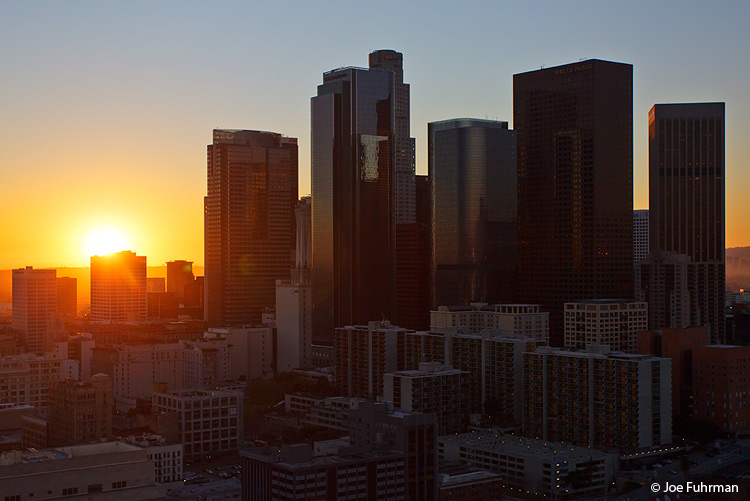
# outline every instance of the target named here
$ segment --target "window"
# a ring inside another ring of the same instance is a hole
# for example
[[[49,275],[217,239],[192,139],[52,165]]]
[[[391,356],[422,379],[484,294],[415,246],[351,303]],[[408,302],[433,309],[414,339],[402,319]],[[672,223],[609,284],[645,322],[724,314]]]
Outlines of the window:
[[[113,489],[117,489],[126,487],[126,481],[117,481],[119,482],[114,482],[112,483],[112,487]]]

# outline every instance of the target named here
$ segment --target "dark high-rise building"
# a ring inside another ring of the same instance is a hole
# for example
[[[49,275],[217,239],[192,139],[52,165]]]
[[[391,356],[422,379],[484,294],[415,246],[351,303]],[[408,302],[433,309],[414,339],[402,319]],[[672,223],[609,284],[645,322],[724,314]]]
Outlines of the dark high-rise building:
[[[550,311],[550,343],[559,347],[563,340],[563,303],[580,299],[628,298],[633,296],[633,244],[632,65],[598,60],[588,60],[576,63],[514,75],[514,122],[518,143],[518,245],[520,298],[522,302],[540,304],[542,311]]]
[[[395,298],[393,319],[400,325],[413,329],[428,328],[428,308],[427,274],[430,269],[425,267],[424,257],[428,251],[427,245],[429,236],[416,207],[417,194],[415,170],[415,140],[410,135],[410,85],[404,83],[403,72],[403,54],[392,50],[378,50],[369,55],[369,69],[389,71],[394,72],[394,129],[393,214],[395,229],[394,239],[395,243],[395,273],[394,278]]]
[[[414,223],[397,224],[396,229],[395,300],[395,323],[410,329],[425,330],[429,328],[430,295],[429,282],[430,278],[431,256],[430,245],[431,233],[430,188],[428,176],[420,175],[416,177],[416,219]]]
[[[367,323],[370,319],[390,318],[393,313],[394,283],[394,220],[393,216],[394,116],[394,89],[395,77],[393,71],[369,70],[349,67],[330,71],[324,74],[316,96],[311,99],[312,123],[312,153],[311,160],[312,182],[312,317],[314,342],[330,343],[335,327]]]
[[[182,260],[174,260],[167,263],[166,292],[174,293],[180,303],[185,303],[185,287],[191,285],[195,279],[192,269],[193,262]]]
[[[78,312],[77,307],[77,278],[73,277],[57,277],[57,312],[72,317],[76,317]]]
[[[656,104],[649,113],[649,200],[650,216],[649,249],[652,256],[662,251],[687,255],[691,258],[694,282],[691,287],[691,314],[698,324],[707,326],[713,343],[723,340],[724,330],[725,258],[725,216],[724,103],[688,103],[684,104]]]
[[[452,119],[428,124],[428,138],[429,174],[432,198],[432,234],[431,301],[433,306],[468,304],[473,302],[512,303],[517,301],[517,285],[516,138],[515,131],[509,130],[507,122],[473,119]]]
[[[648,257],[649,247],[648,241],[649,239],[649,212],[646,208],[645,210],[634,210],[633,213],[633,244],[634,254],[633,259],[634,265],[644,260]]]
[[[287,278],[292,262],[295,245],[294,210],[298,195],[298,147],[296,138],[290,138],[271,132],[244,130],[218,130],[213,130],[213,144],[208,145],[208,194],[205,198],[205,318],[210,326],[226,326],[255,323],[260,323],[263,309],[275,305],[275,280]]]

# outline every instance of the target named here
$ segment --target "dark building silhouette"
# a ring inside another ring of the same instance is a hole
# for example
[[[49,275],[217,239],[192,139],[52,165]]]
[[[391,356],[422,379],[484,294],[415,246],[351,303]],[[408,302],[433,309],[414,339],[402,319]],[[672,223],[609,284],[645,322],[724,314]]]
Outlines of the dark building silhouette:
[[[428,176],[418,175],[415,182],[416,200],[416,218],[415,223],[396,224],[396,247],[395,282],[396,286],[395,323],[410,329],[425,330],[429,328],[430,295],[431,235],[430,186]]]
[[[563,303],[580,299],[628,298],[633,296],[632,129],[632,65],[598,60],[589,60],[576,63],[514,75],[514,124],[518,141],[518,235],[520,302],[540,304],[542,311],[550,311],[550,343],[557,346],[562,345],[563,327]]]
[[[49,445],[54,447],[63,446],[80,445],[105,441],[113,439],[112,426],[112,418],[114,407],[113,381],[107,374],[94,374],[89,382],[80,382],[69,379],[63,381],[51,383],[49,387],[50,408],[49,413]]]
[[[77,278],[73,277],[57,277],[57,312],[72,317],[77,317]]]
[[[275,305],[275,280],[288,277],[295,245],[294,210],[298,194],[298,147],[296,138],[290,138],[271,132],[244,130],[217,130],[213,130],[213,144],[208,145],[208,194],[205,198],[205,283],[205,318],[210,326],[225,326],[260,323],[263,309]]]
[[[430,271],[425,266],[424,257],[427,251],[426,244],[428,237],[427,230],[417,211],[416,205],[417,193],[415,170],[415,140],[410,135],[410,85],[404,83],[403,72],[403,54],[392,50],[379,50],[369,54],[369,69],[394,72],[394,159],[392,197],[393,202],[394,234],[394,277],[395,297],[393,319],[400,325],[413,329],[427,328],[429,323],[429,310],[426,275]]]
[[[174,293],[179,302],[184,304],[186,296],[185,288],[191,285],[195,279],[192,269],[193,262],[182,260],[168,261],[167,264],[166,291]]]
[[[691,315],[695,323],[707,326],[712,342],[719,342],[724,339],[725,251],[725,216],[724,103],[688,103],[684,104],[656,104],[649,113],[649,205],[650,209],[649,250],[652,257],[666,251],[690,256],[693,282],[690,287]]]
[[[511,303],[517,301],[517,287],[516,137],[507,122],[473,119],[452,119],[428,124],[429,177],[432,197],[432,236],[431,301],[434,308],[443,305],[462,305],[474,302]]]
[[[311,99],[312,123],[312,299],[313,340],[317,343],[330,343],[335,327],[366,323],[371,319],[392,318],[394,297],[394,219],[393,215],[394,121],[394,73],[390,71],[372,70],[348,67],[330,71],[324,74],[316,96]]]

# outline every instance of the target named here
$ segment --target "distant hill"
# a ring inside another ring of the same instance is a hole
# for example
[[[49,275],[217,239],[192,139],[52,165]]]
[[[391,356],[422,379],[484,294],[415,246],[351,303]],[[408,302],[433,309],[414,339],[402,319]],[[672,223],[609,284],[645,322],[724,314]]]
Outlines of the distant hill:
[[[750,247],[736,247],[726,249],[727,266],[726,267],[726,284],[727,290],[736,291],[740,289],[750,289]]]
[[[90,272],[89,267],[61,267],[57,269],[57,277],[72,277],[77,278],[77,291],[79,308],[90,303]],[[12,302],[12,270],[0,270],[0,303],[8,303]],[[162,277],[166,278],[166,266],[148,266],[147,271],[147,277]],[[193,266],[194,273],[198,276],[203,275],[203,267]]]
[[[750,260],[750,247],[737,247],[733,248],[726,248],[726,257],[737,257],[741,259],[746,259]]]

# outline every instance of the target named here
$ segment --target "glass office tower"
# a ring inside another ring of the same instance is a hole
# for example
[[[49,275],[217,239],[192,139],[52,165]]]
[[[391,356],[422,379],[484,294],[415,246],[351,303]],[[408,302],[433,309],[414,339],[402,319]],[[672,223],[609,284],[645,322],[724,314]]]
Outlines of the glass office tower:
[[[509,129],[507,122],[473,119],[452,119],[428,124],[429,178],[432,189],[432,277],[431,284],[432,306],[451,305],[465,305],[473,302],[510,303],[517,301],[517,233],[516,132]]]
[[[410,84],[404,83],[403,62],[403,53],[391,50],[379,50],[369,54],[369,68],[394,72],[395,81],[394,90],[394,157],[395,161],[393,170],[394,206],[394,216],[396,224],[409,224],[415,222],[416,214],[415,202],[416,198],[415,181],[415,139],[410,136]]]
[[[633,294],[633,214],[632,65],[598,60],[586,61],[514,75],[514,125],[518,140],[519,281],[521,301],[540,305],[543,311],[550,311],[550,344],[561,347],[563,340],[563,303],[582,299],[632,298]]]
[[[330,343],[335,328],[390,317],[393,312],[394,282],[393,272],[394,240],[393,196],[394,136],[394,72],[347,67],[326,72],[316,97],[311,98],[312,124],[312,296],[313,334],[315,343]]]

